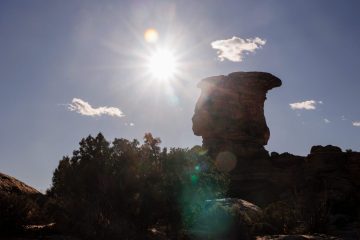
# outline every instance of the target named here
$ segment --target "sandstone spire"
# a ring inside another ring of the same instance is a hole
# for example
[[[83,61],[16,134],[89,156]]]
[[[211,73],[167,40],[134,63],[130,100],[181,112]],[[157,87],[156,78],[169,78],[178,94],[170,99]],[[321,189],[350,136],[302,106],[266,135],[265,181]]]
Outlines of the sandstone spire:
[[[282,84],[281,80],[271,74],[263,72],[235,72],[225,76],[216,76],[203,79],[198,85],[201,90],[201,95],[196,105],[193,119],[193,130],[195,135],[202,136],[203,140],[203,145],[209,149],[211,155],[215,157],[222,152],[230,152],[237,160],[241,159],[258,157],[268,155],[264,148],[268,141],[270,136],[270,132],[265,120],[264,111],[264,105],[267,91]]]

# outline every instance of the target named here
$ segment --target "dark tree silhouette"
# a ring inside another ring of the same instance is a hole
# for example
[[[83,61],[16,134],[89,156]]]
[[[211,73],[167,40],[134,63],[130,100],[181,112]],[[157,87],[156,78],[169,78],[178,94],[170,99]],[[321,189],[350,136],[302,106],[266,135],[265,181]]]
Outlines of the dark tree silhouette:
[[[79,149],[74,151],[72,157],[66,156],[60,161],[53,175],[53,184],[48,193],[51,199],[48,203],[48,209],[57,225],[60,231],[75,234],[88,239],[110,239],[118,237],[134,238],[145,237],[148,231],[149,227],[162,226],[166,228],[169,235],[177,235],[180,230],[190,226],[195,222],[197,213],[205,199],[218,197],[226,192],[228,179],[226,175],[217,171],[211,159],[204,154],[204,150],[199,147],[195,147],[191,150],[187,149],[173,148],[168,151],[160,147],[161,139],[153,137],[151,133],[145,133],[143,145],[136,140],[116,139],[110,144],[100,132],[95,138],[91,136],[81,140]]]

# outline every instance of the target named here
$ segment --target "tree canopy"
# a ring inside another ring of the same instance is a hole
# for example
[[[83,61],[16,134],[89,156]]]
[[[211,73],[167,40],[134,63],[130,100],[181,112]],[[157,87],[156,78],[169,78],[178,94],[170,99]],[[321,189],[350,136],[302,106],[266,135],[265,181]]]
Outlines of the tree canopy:
[[[145,133],[143,145],[137,140],[130,141],[122,138],[117,138],[110,144],[100,132],[96,137],[89,136],[81,140],[78,149],[73,152],[72,156],[64,156],[54,172],[52,187],[47,191],[52,200],[48,205],[48,209],[59,227],[64,231],[77,234],[87,238],[114,238],[114,236],[126,236],[130,238],[136,234],[145,234],[149,227],[159,225],[166,227],[168,234],[177,234],[179,229],[189,228],[194,224],[205,200],[223,196],[227,189],[229,181],[227,175],[217,170],[212,159],[207,156],[206,151],[197,145],[191,149],[172,148],[168,150],[160,147],[161,139],[153,137],[151,133]]]

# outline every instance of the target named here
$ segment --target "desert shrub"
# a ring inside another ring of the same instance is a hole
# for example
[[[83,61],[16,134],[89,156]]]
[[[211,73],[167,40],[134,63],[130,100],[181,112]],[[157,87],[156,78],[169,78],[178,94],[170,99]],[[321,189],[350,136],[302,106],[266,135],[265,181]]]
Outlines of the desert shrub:
[[[255,230],[254,226],[259,224],[262,219],[262,213],[261,209],[254,205],[241,199],[233,198],[224,198],[220,199],[206,200],[197,219],[196,224],[191,230],[192,234],[197,239],[250,239],[255,232],[252,230]]]
[[[81,140],[79,149],[74,151],[71,157],[65,155],[54,172],[52,186],[47,193],[50,199],[46,207],[49,213],[55,221],[59,230],[89,239],[138,238],[145,237],[149,227],[160,224],[166,227],[168,235],[176,235],[181,228],[192,225],[198,206],[204,199],[219,196],[225,192],[229,180],[226,175],[217,171],[212,161],[201,148],[185,149],[174,148],[169,151],[160,147],[161,140],[145,133],[144,143],[140,144],[138,140],[115,139],[111,144],[100,134],[94,137],[90,136]]]
[[[39,208],[34,199],[29,196],[25,195],[20,195],[15,193],[7,192],[0,192],[0,233],[5,234],[9,234],[18,233],[22,232],[24,225],[33,223],[38,220],[38,216]]]
[[[264,210],[264,222],[269,223],[273,228],[276,234],[286,234],[293,233],[295,227],[299,221],[298,216],[297,209],[295,208],[295,204],[294,204],[290,202],[283,201],[279,201],[269,204]]]
[[[308,191],[306,193],[298,194],[294,193],[293,197],[284,201],[280,201],[269,204],[264,210],[264,222],[268,223],[275,229],[275,233],[280,234],[294,234],[317,233],[327,233],[329,222],[331,207],[329,203],[326,191],[322,192]]]
[[[301,219],[304,224],[305,230],[306,232],[315,233],[327,233],[329,224],[331,207],[327,194],[327,190],[321,192],[315,193],[317,192],[309,192],[304,196],[298,199],[299,203],[298,202],[299,214],[299,219]]]

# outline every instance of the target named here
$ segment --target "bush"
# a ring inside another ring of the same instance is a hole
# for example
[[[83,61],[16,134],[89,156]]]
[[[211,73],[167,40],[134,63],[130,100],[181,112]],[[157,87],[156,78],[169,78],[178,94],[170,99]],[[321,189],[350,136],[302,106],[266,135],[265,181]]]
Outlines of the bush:
[[[33,223],[39,218],[38,214],[39,212],[39,208],[34,199],[29,196],[25,195],[20,195],[15,193],[5,192],[0,192],[0,232],[3,234],[7,234],[22,233],[24,225]]]
[[[288,202],[283,201],[280,201],[269,204],[264,210],[264,222],[268,223],[272,226],[275,231],[274,233],[277,234],[287,234],[294,233],[295,229],[294,229],[297,225],[299,220],[298,217],[298,209],[295,208],[295,205]]]
[[[309,192],[303,195],[299,195],[295,194],[292,199],[285,201],[280,201],[269,204],[264,211],[264,222],[268,223],[273,226],[277,234],[296,234],[319,233],[327,233],[330,215],[330,207],[326,193],[309,193]]]

